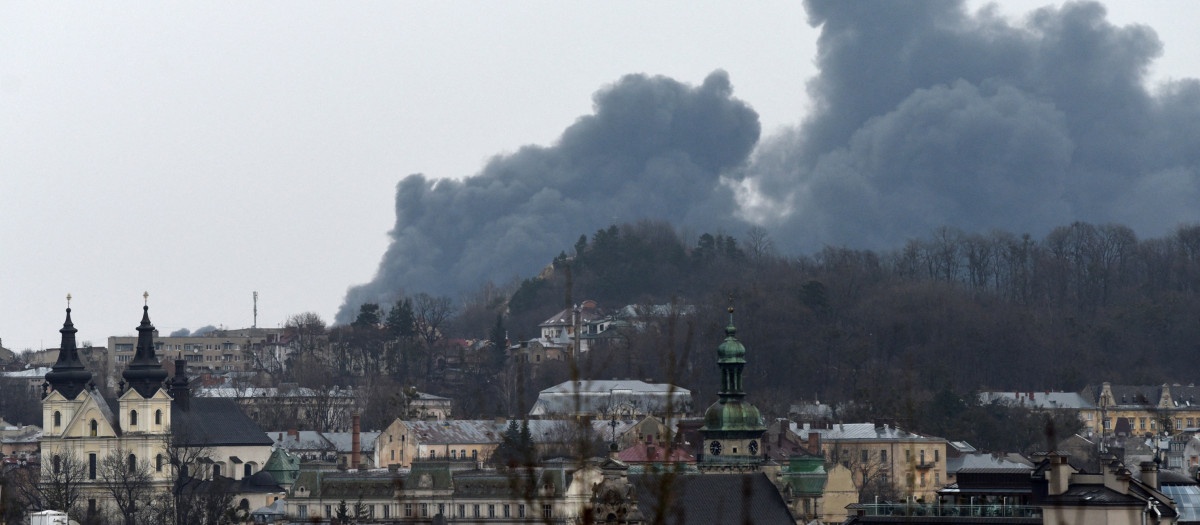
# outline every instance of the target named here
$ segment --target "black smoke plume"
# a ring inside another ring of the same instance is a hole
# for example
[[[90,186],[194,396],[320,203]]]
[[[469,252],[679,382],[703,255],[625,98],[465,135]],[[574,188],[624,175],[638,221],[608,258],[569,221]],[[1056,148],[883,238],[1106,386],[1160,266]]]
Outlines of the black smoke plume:
[[[1124,223],[1143,235],[1161,235],[1181,223],[1200,221],[1200,80],[1184,79],[1147,87],[1146,72],[1163,47],[1152,29],[1142,26],[1114,27],[1099,3],[1073,3],[1036,10],[1014,24],[988,8],[972,13],[958,0],[868,1],[808,0],[809,23],[820,28],[816,76],[807,86],[814,110],[799,126],[764,141],[746,160],[760,133],[756,113],[732,97],[729,80],[719,71],[695,88],[661,77],[629,76],[595,95],[595,114],[579,118],[552,147],[526,147],[514,154],[493,159],[479,174],[459,182],[412,175],[399,183],[394,238],[373,281],[350,289],[337,321],[348,322],[361,302],[387,302],[399,290],[447,293],[534,272],[578,236],[610,224],[654,217],[699,231],[720,226],[737,233],[749,223],[765,225],[779,247],[794,252],[830,245],[887,249],[946,225],[970,231],[1001,229],[1038,235],[1073,221]]]
[[[794,131],[764,141],[742,179],[759,192],[758,212],[749,216],[765,223],[781,247],[810,250],[827,244],[886,249],[945,225],[978,232],[996,228],[1039,235],[1072,221],[1124,223],[1144,235],[1165,233],[1180,223],[1200,220],[1200,84],[1194,78],[1148,89],[1145,85],[1147,69],[1163,48],[1152,29],[1142,26],[1117,27],[1106,21],[1104,7],[1096,3],[1069,3],[1060,8],[1040,8],[1014,26],[987,8],[972,14],[959,1],[855,2],[811,0],[806,3],[810,23],[821,28],[817,61],[821,73],[808,86],[816,111]]]
[[[707,227],[718,225],[732,215],[733,193],[721,184],[720,174],[745,162],[760,135],[758,115],[744,103],[732,97],[732,88],[726,73],[717,70],[695,88],[667,78],[629,75],[594,95],[594,114],[582,117],[564,131],[556,144],[550,147],[526,146],[512,155],[495,157],[476,175],[460,181],[411,175],[399,182],[396,200],[396,225],[390,233],[392,241],[372,282],[351,288],[337,317],[339,323],[350,322],[362,302],[391,303],[399,291],[450,294],[490,280],[498,282],[535,273],[582,234],[616,223],[648,218]]]

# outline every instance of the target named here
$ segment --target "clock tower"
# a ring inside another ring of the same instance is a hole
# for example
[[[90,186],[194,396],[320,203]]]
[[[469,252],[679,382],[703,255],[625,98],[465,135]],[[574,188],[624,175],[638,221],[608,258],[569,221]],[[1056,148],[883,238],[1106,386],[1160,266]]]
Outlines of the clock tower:
[[[716,472],[740,472],[757,470],[762,462],[760,441],[766,429],[762,422],[758,409],[746,401],[742,383],[742,374],[745,363],[745,348],[736,337],[736,329],[733,322],[734,309],[729,306],[730,321],[725,329],[726,337],[717,350],[718,364],[720,369],[721,383],[718,400],[705,411],[704,424],[700,431],[704,440],[703,455],[697,466],[702,470]]]

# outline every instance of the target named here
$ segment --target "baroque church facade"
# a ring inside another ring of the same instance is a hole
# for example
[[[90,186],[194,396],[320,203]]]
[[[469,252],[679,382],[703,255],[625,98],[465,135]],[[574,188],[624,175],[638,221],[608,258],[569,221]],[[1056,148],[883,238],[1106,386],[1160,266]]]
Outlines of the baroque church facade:
[[[123,373],[116,399],[107,399],[92,381],[92,374],[79,359],[70,307],[63,325],[59,357],[43,384],[42,482],[53,482],[64,468],[76,468],[82,471],[80,505],[90,514],[112,507],[110,492],[105,489],[105,473],[112,473],[113,458],[119,458],[126,469],[147,471],[151,490],[164,492],[178,486],[181,476],[189,482],[221,481],[226,487],[240,488],[261,472],[271,452],[272,441],[230,399],[192,398],[186,374],[186,362],[177,360],[174,378],[170,378],[155,354],[153,336],[155,331],[145,305],[138,333],[136,356]],[[251,495],[244,505],[265,505],[267,497]]]

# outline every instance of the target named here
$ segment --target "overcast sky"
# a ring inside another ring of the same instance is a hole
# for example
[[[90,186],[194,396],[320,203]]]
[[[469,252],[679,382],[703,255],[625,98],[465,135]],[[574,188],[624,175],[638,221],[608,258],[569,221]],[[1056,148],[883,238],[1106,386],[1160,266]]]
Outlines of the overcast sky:
[[[11,349],[57,347],[66,295],[71,294],[79,340],[103,346],[108,336],[131,334],[139,321],[142,291],[150,292],[151,318],[162,334],[209,325],[248,327],[253,321],[252,292],[259,291],[258,326],[277,327],[291,314],[313,310],[331,321],[350,285],[370,281],[389,242],[388,231],[395,225],[396,185],[404,176],[419,172],[430,178],[461,178],[478,173],[489,159],[528,144],[550,145],[578,118],[593,111],[593,93],[629,73],[660,75],[697,86],[717,68],[726,71],[735,96],[758,112],[764,139],[800,122],[809,110],[804,83],[815,75],[816,37],[800,2],[434,2],[320,3],[254,2],[56,4],[0,2],[0,344]],[[1165,45],[1149,76],[1151,85],[1175,78],[1200,77],[1200,3],[1181,1],[1107,3],[1111,23],[1150,25]],[[1045,2],[1005,2],[999,11],[1014,18]]]

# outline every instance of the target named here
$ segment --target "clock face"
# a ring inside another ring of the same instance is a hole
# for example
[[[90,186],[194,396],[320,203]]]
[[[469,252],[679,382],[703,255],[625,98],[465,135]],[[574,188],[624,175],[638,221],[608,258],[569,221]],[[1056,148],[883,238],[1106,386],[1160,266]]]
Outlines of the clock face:
[[[748,445],[749,451],[752,454],[757,454],[758,452],[758,444],[755,440],[751,440]]]
[[[711,455],[720,455],[722,450],[722,444],[718,441],[712,441],[709,447]]]

